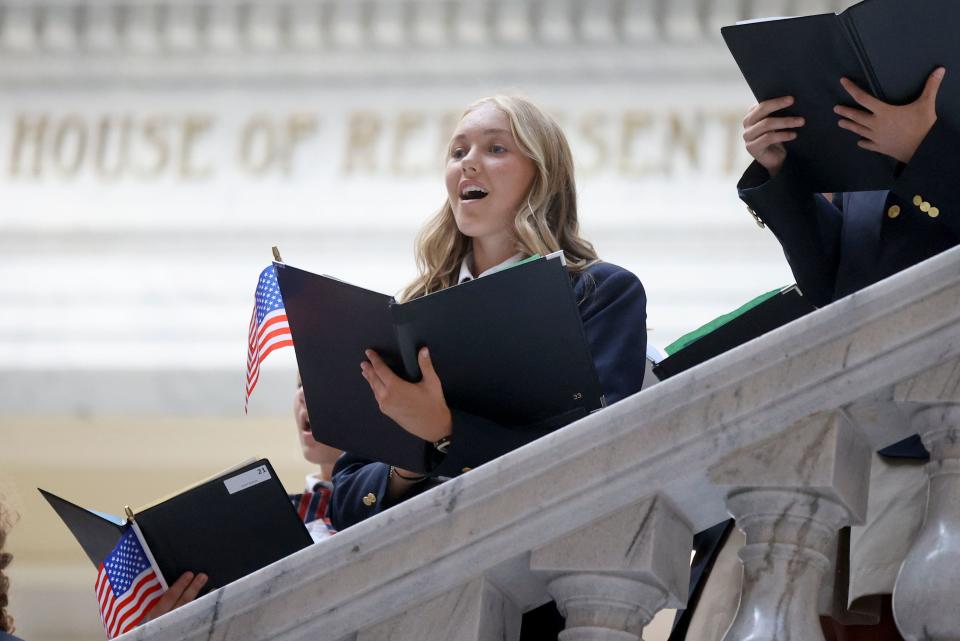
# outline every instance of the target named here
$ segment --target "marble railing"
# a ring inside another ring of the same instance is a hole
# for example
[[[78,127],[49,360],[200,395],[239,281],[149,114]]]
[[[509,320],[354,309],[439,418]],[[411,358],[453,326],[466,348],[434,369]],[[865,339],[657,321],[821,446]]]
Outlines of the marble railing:
[[[229,52],[249,49],[271,51],[349,48],[356,46],[440,46],[451,43],[461,46],[540,42],[552,44],[669,41],[719,37],[719,26],[748,17],[783,14],[788,11],[808,13],[837,10],[845,3],[840,0],[756,0],[740,4],[722,0],[374,0],[3,0],[0,4],[0,50],[60,53],[122,50],[132,54],[210,52]]]
[[[15,86],[54,82],[77,85],[77,76],[103,84],[123,84],[146,78],[183,82],[200,79],[226,82],[240,79],[276,82],[277,77],[353,83],[358,74],[375,76],[381,82],[488,77],[492,75],[499,83],[521,79],[557,79],[585,73],[607,77],[684,76],[737,78],[720,38],[720,27],[746,18],[834,11],[849,3],[839,0],[474,0],[0,0],[0,79]]]
[[[865,520],[872,451],[919,432],[931,453],[927,519],[903,564],[894,593],[896,620],[906,639],[956,640],[960,617],[955,601],[960,589],[960,249],[955,249],[840,301],[476,469],[131,632],[130,639],[149,639],[426,641],[516,639],[522,613],[553,597],[568,619],[562,640],[637,640],[642,626],[661,608],[681,606],[687,597],[691,534],[733,515],[747,538],[740,555],[745,567],[740,609],[726,637],[727,641],[819,640],[818,593],[841,527]]]

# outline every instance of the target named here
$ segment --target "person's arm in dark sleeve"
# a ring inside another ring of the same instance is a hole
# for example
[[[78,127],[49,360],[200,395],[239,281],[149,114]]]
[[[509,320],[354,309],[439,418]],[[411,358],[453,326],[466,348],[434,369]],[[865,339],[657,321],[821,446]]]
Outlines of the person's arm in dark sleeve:
[[[333,478],[334,487],[330,507],[330,515],[331,521],[336,530],[340,531],[373,515],[387,508],[392,504],[387,495],[387,489],[389,468],[387,464],[373,461],[347,452],[341,456],[334,467]]]
[[[939,119],[935,123],[915,152],[909,163],[904,165],[891,190],[902,201],[924,215],[929,215],[930,211],[935,211],[937,217],[960,239],[960,163],[960,133]],[[925,212],[921,211],[920,206],[930,208]]]
[[[646,335],[645,316],[646,297],[641,283],[633,273],[601,264],[596,279],[590,272],[579,275],[573,295],[578,299],[586,338],[596,369],[601,389],[610,404],[640,390],[645,370]],[[431,469],[431,474],[442,476],[455,476],[511,451],[585,415],[582,411],[555,418],[547,424],[532,426],[506,426],[472,414],[451,410],[453,418],[451,444],[445,456]]]
[[[609,405],[640,391],[645,373],[647,337],[646,320],[646,297],[644,288],[637,276],[628,271],[602,264],[598,268],[609,272],[603,279],[590,282],[591,274],[584,274],[577,289],[583,291],[582,297],[581,312],[585,334],[593,359],[601,388]]]
[[[839,261],[842,213],[822,196],[807,189],[797,167],[788,156],[780,172],[773,178],[758,162],[753,162],[738,183],[738,195],[761,219],[771,230],[780,242],[800,290],[817,306],[827,305],[833,298]]]

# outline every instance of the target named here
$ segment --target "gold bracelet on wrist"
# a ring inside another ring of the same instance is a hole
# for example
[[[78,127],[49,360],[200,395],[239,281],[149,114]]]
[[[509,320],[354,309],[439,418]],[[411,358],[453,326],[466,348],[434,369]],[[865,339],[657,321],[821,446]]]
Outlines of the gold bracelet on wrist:
[[[405,476],[399,473],[395,466],[391,465],[389,469],[388,480],[394,476],[402,480],[409,482],[420,482],[427,479],[427,475],[423,475],[412,477]]]

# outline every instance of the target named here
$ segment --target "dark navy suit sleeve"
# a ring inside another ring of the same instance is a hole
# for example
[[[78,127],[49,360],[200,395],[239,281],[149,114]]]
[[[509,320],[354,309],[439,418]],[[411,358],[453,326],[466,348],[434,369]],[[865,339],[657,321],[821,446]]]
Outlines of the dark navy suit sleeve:
[[[771,178],[766,169],[756,162],[752,163],[738,183],[739,196],[764,222],[778,239],[801,291],[817,306],[824,306],[833,300],[835,284],[839,265],[842,218],[840,210],[822,196],[807,188],[797,168],[788,157],[778,175]]]
[[[646,298],[642,284],[634,274],[611,264],[600,263],[584,271],[576,279],[574,293],[578,301],[586,339],[594,362],[601,389],[608,403],[612,403],[641,390],[645,368],[646,336]],[[513,450],[583,416],[579,414],[562,417],[548,425],[519,427],[501,425],[481,417],[454,410],[451,444],[449,451],[432,473],[442,476],[454,476]]]
[[[574,292],[579,307],[587,342],[593,358],[601,388],[609,405],[641,390],[645,370],[646,336],[646,297],[641,281],[629,271],[607,263],[598,263],[575,277]],[[472,414],[453,410],[452,445],[443,460],[431,470],[434,476],[455,476],[500,456],[581,417],[583,413],[561,417],[547,425],[529,426],[506,426]],[[334,472],[334,490],[331,508],[331,519],[336,529],[343,529],[391,506],[386,496],[388,466],[347,453],[337,462]],[[368,507],[363,499],[372,493],[377,501]],[[417,484],[410,493],[422,492],[429,484]],[[432,447],[425,445],[425,455],[432,454]]]
[[[336,530],[342,530],[375,514],[389,506],[384,504],[386,500],[389,468],[387,464],[356,456],[348,452],[342,455],[335,465],[333,476],[334,488],[330,508],[331,522]],[[367,505],[363,499],[371,494],[375,500],[371,505]]]
[[[957,183],[960,172],[960,134],[939,119],[921,143],[910,162],[901,171],[890,191],[919,214],[930,215],[918,209],[925,202],[939,213],[937,218],[960,239],[960,188]],[[917,196],[920,203],[913,202]]]

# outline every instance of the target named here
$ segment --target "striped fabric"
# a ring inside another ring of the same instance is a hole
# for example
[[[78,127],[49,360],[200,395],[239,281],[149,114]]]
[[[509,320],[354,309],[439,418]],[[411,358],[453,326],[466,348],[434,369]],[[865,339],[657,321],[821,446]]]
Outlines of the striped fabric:
[[[163,584],[145,552],[132,526],[126,530],[115,548],[99,566],[95,589],[100,610],[100,618],[109,639],[111,639],[132,629],[141,623],[165,591]]]
[[[280,348],[293,345],[292,338],[274,266],[270,265],[261,272],[255,294],[255,302],[249,326],[246,379],[244,409],[246,414],[250,396],[259,380],[260,366],[269,354]]]

